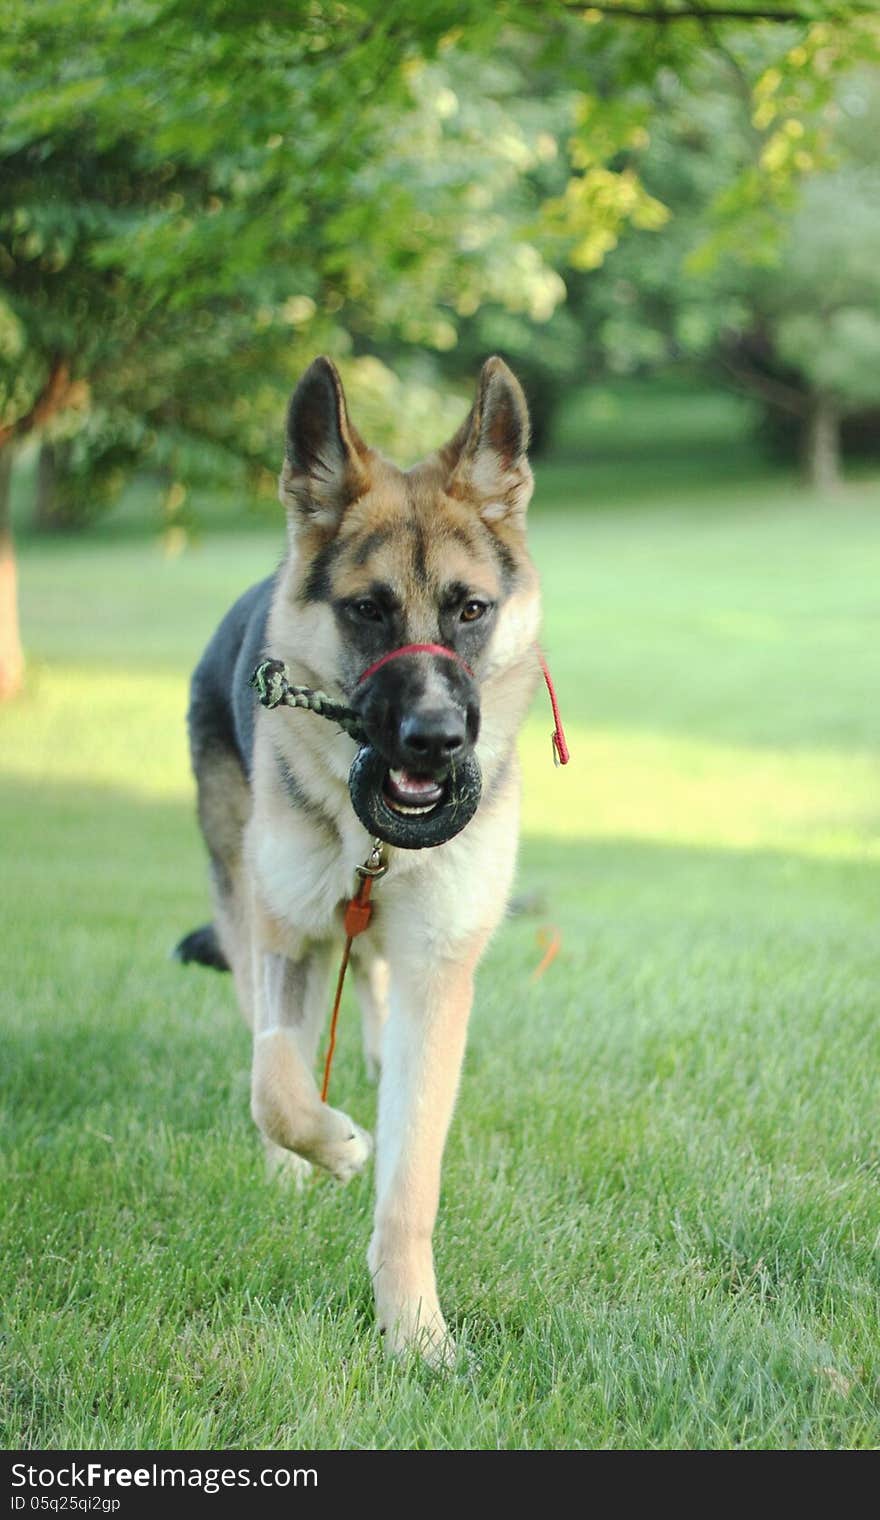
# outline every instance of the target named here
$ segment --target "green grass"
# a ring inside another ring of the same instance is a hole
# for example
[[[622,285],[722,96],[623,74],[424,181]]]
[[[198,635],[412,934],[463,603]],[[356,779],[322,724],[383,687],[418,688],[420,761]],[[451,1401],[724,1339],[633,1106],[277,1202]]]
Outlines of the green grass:
[[[472,1359],[451,1377],[384,1363],[373,1327],[366,1265],[371,1179],[290,1194],[267,1185],[247,1108],[248,1047],[227,980],[168,962],[169,945],[205,916],[206,894],[183,739],[186,674],[218,615],[243,585],[272,566],[279,539],[263,530],[214,537],[174,560],[126,534],[22,548],[23,611],[30,659],[28,691],[0,716],[5,924],[0,950],[3,1020],[0,1398],[5,1446],[292,1447],[870,1447],[880,1443],[880,1148],[877,1123],[880,660],[878,491],[866,482],[835,504],[803,499],[781,477],[657,475],[645,500],[642,475],[566,459],[542,471],[533,545],[545,578],[548,646],[575,758],[566,772],[550,767],[549,716],[540,703],[523,742],[527,795],[519,887],[545,898],[539,917],[510,919],[485,959],[445,1174],[436,1249],[444,1304]],[[334,1081],[339,1101],[366,1122],[374,1113],[349,1003]],[[541,925],[559,926],[564,948],[548,974],[530,985]]]

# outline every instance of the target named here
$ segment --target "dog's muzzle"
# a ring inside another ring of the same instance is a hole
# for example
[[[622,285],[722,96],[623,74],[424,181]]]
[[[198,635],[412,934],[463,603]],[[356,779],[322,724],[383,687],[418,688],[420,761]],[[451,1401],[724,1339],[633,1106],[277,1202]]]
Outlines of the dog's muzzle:
[[[355,704],[369,740],[358,751],[349,773],[349,788],[354,811],[367,830],[391,846],[408,849],[430,848],[447,842],[462,830],[475,814],[481,795],[481,772],[473,750],[479,730],[479,700],[472,671],[457,653],[440,645],[405,645],[384,655],[359,676]],[[435,682],[432,696],[425,689],[423,656],[452,662],[444,669],[444,682]]]

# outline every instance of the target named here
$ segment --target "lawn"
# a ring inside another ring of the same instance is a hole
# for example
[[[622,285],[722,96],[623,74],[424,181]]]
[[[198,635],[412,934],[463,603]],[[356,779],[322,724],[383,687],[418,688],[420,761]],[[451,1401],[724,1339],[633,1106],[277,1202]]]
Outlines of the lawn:
[[[546,587],[546,644],[566,715],[573,764],[552,770],[547,708],[539,703],[523,740],[526,793],[519,891],[540,898],[536,912],[510,918],[485,959],[445,1174],[436,1248],[444,1307],[471,1355],[453,1376],[385,1363],[372,1324],[367,1266],[371,1178],[288,1193],[267,1183],[248,1111],[248,1044],[227,979],[169,962],[169,946],[207,914],[183,732],[187,674],[214,622],[240,588],[273,566],[280,538],[266,527],[218,531],[176,557],[130,532],[22,545],[22,602],[30,665],[26,695],[0,715],[4,914],[0,991],[3,1023],[0,1440],[11,1447],[868,1447],[880,1444],[880,996],[877,989],[880,791],[880,491],[863,481],[835,503],[803,498],[784,477],[740,469],[709,448],[697,469],[588,467],[573,451],[542,471],[532,538]],[[376,1101],[360,1067],[352,1006],[346,1005],[334,1083],[338,1102],[369,1123]],[[529,982],[545,926],[561,930],[562,952],[540,981]]]

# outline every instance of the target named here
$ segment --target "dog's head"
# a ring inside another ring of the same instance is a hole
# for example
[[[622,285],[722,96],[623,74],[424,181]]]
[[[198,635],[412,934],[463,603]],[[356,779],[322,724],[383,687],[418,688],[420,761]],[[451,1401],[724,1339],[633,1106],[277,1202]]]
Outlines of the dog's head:
[[[285,594],[294,605],[309,667],[322,683],[341,691],[360,716],[371,743],[387,761],[385,796],[391,807],[408,814],[429,811],[437,803],[450,768],[466,758],[478,741],[483,684],[525,653],[538,630],[537,578],[526,549],[525,520],[533,482],[527,458],[529,419],[522,387],[501,359],[492,357],[482,367],[474,406],[452,440],[427,459],[404,473],[367,446],[351,423],[339,374],[329,358],[318,358],[309,367],[290,400],[280,494],[288,512],[293,547]]]

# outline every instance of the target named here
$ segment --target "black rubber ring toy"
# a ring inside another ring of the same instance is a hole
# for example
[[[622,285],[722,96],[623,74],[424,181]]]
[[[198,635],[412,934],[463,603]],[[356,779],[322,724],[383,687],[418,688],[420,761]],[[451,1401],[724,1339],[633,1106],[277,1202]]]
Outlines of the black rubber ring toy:
[[[349,771],[349,791],[355,814],[371,835],[394,847],[406,849],[432,848],[447,842],[461,832],[475,814],[481,797],[482,781],[479,764],[473,754],[452,767],[444,785],[444,797],[430,811],[420,814],[403,814],[391,807],[383,792],[389,763],[365,738],[362,722],[355,712],[318,690],[288,683],[284,662],[266,658],[256,668],[248,683],[256,690],[258,702],[270,710],[282,704],[311,711],[337,724],[361,745]]]
[[[349,789],[353,808],[358,818],[370,834],[395,847],[405,849],[431,848],[445,843],[462,831],[472,818],[479,804],[482,787],[481,771],[476,758],[472,755],[452,768],[445,783],[444,796],[429,813],[409,815],[398,812],[389,804],[384,792],[384,782],[388,772],[388,761],[370,744],[364,744],[358,751],[349,773]]]

